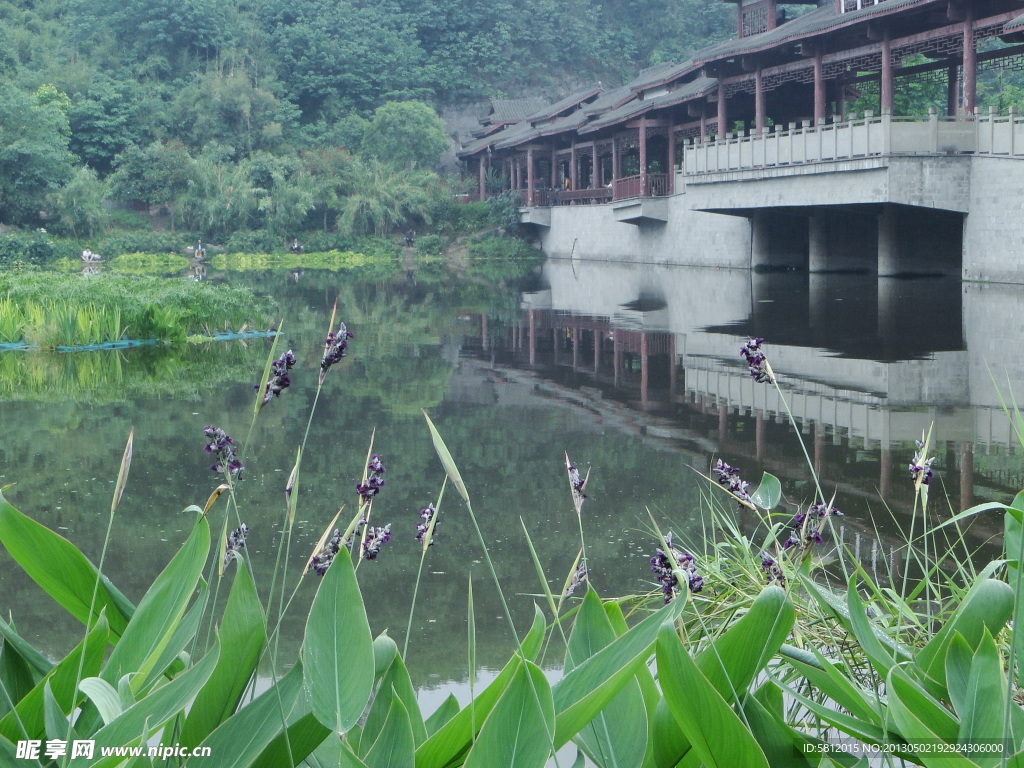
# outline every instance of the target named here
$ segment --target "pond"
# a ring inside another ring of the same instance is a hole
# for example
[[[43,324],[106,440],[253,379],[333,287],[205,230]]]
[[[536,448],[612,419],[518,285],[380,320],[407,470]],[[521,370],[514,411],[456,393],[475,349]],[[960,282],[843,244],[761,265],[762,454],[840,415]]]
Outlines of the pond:
[[[582,515],[593,584],[603,596],[643,595],[655,589],[649,561],[656,545],[649,516],[700,552],[708,469],[718,457],[739,468],[754,486],[765,470],[780,477],[789,503],[812,501],[813,482],[799,441],[773,388],[752,381],[738,352],[747,336],[761,336],[822,486],[845,514],[836,533],[867,568],[899,568],[914,500],[907,467],[922,433],[932,429],[936,475],[929,513],[935,521],[985,499],[1009,500],[1024,482],[999,393],[1022,378],[1020,355],[1006,355],[1019,344],[1021,288],[932,279],[898,280],[856,275],[774,274],[553,260],[524,276],[486,264],[453,271],[434,261],[403,270],[211,272],[205,278],[248,285],[277,299],[284,315],[280,351],[291,348],[297,359],[290,388],[260,412],[249,435],[255,392],[272,342],[266,339],[72,354],[0,352],[3,439],[0,443],[0,483],[12,504],[74,541],[95,561],[99,557],[118,463],[130,429],[135,428],[135,453],[129,483],[118,512],[105,572],[135,601],[185,538],[192,504],[203,505],[218,483],[204,449],[203,426],[217,424],[243,445],[245,470],[236,490],[257,585],[268,589],[285,508],[284,489],[316,395],[317,373],[332,307],[355,334],[347,358],[329,372],[309,428],[289,568],[290,590],[326,526],[343,504],[350,517],[370,442],[386,464],[386,485],[374,503],[374,523],[392,523],[393,538],[376,561],[362,563],[358,572],[373,627],[404,642],[419,554],[415,535],[420,509],[436,499],[444,477],[420,409],[428,411],[459,465],[511,607],[514,626],[525,629],[541,588],[522,531],[528,528],[553,590],[559,593],[579,551],[579,534],[565,469],[565,455],[590,476]],[[498,668],[514,645],[464,506],[450,487],[445,494],[436,545],[429,550],[413,622],[408,663],[417,686],[445,689],[466,679],[467,585],[472,575],[480,666]],[[80,631],[0,552],[4,605],[23,634],[52,656],[66,652]],[[305,578],[283,632],[282,659],[295,657],[316,578]],[[1001,529],[1000,520],[980,518],[967,533],[970,547],[984,546]]]

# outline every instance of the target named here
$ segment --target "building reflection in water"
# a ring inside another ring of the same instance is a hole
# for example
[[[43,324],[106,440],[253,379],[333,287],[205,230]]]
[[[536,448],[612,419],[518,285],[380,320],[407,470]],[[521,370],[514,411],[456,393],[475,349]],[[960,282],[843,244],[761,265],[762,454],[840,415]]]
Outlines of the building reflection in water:
[[[806,462],[775,387],[752,381],[738,352],[747,337],[760,336],[824,489],[864,512],[857,517],[870,531],[869,515],[898,542],[915,505],[907,468],[918,440],[931,429],[939,479],[928,512],[937,521],[983,500],[1009,501],[1024,482],[1014,451],[1018,443],[997,391],[1022,380],[1024,356],[1008,353],[1022,334],[1019,308],[1024,286],[963,284],[947,278],[898,279],[855,274],[772,273],[570,261],[547,261],[534,289],[522,293],[520,317],[511,323],[481,317],[479,347],[492,375],[526,376],[556,396],[584,404],[596,417],[678,449],[742,465],[752,480],[764,469],[784,479],[787,497],[800,502],[811,494]],[[980,519],[970,529],[975,542],[999,534],[1000,520]]]

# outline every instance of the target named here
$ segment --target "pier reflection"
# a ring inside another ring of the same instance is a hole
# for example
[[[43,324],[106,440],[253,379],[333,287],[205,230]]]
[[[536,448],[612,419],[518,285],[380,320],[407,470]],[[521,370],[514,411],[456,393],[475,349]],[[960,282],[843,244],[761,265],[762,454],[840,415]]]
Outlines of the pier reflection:
[[[1020,286],[968,284],[949,278],[898,279],[856,274],[771,273],[552,260],[544,264],[538,288],[521,294],[521,318],[510,324],[481,318],[479,348],[489,376],[518,381],[584,407],[598,420],[688,453],[697,452],[743,466],[751,479],[760,468],[786,480],[787,494],[797,502],[810,494],[809,471],[777,390],[752,380],[738,351],[747,337],[764,337],[766,350],[823,488],[862,508],[864,521],[873,513],[881,527],[903,524],[913,509],[913,493],[906,468],[920,438],[931,429],[940,487],[949,501],[934,491],[928,514],[940,519],[987,499],[1009,500],[1024,482],[1015,454],[1018,442],[1001,403],[1011,385],[1024,375],[1020,356],[1007,354],[1021,330],[1014,310],[1024,295]],[[975,523],[971,536],[985,538],[999,532],[997,520]]]

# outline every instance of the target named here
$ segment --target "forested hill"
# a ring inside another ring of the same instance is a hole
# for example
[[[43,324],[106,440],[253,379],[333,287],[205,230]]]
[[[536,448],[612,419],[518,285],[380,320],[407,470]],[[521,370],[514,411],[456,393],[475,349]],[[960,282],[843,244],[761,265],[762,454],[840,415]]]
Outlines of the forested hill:
[[[735,9],[719,0],[339,0],[24,0],[0,3],[0,70],[6,78],[30,93],[46,82],[70,97],[75,153],[102,172],[110,168],[115,152],[146,137],[177,137],[193,148],[215,139],[243,151],[317,138],[353,111],[364,116],[387,100],[414,98],[439,106],[487,96],[517,96],[558,84],[600,79],[611,85],[631,78],[638,69],[665,60],[681,60],[693,49],[731,33]]]
[[[42,206],[67,205],[42,198],[69,185],[74,167],[94,175],[79,180],[81,186],[122,173],[112,195],[161,202],[186,186],[182,162],[204,156],[213,164],[257,163],[250,176],[255,188],[266,190],[276,174],[287,176],[302,152],[357,151],[377,108],[390,101],[421,101],[436,109],[493,96],[508,98],[538,93],[556,99],[578,83],[599,80],[610,86],[632,79],[639,69],[665,60],[682,61],[692,50],[732,34],[735,9],[721,0],[11,0],[0,2],[0,223],[27,224]],[[141,175],[130,169],[156,165]]]

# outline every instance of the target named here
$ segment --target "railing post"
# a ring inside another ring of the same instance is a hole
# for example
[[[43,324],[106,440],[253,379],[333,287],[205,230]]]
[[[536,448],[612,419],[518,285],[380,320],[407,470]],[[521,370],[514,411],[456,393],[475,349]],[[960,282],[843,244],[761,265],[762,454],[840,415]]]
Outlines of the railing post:
[[[892,149],[891,141],[892,123],[892,114],[887,110],[882,113],[882,156],[890,156]]]
[[[1008,112],[1008,124],[1010,132],[1009,137],[1009,156],[1015,156],[1015,133],[1016,111],[1016,106],[1010,105]]]
[[[996,106],[989,106],[989,154],[995,154],[995,132],[996,118],[998,111]]]
[[[874,113],[873,110],[864,110],[864,117],[865,141],[865,158],[871,155],[871,145],[870,136],[871,132],[870,125],[874,117]]]
[[[929,151],[935,155],[938,151],[938,117],[936,107],[929,107],[930,142]]]

